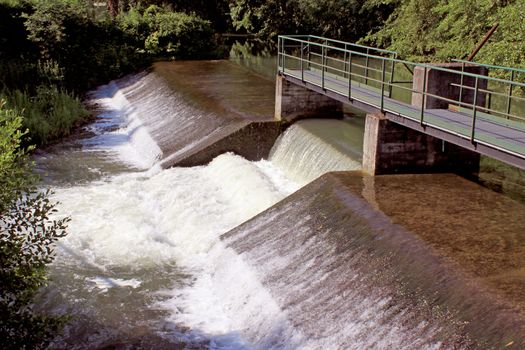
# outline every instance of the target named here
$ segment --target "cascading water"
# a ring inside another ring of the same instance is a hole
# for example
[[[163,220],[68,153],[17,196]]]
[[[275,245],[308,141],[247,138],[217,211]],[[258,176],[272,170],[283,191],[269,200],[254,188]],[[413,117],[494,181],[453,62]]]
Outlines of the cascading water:
[[[42,296],[39,307],[49,312],[70,314],[71,320],[53,346],[66,349],[189,348],[234,349],[439,348],[475,346],[458,320],[437,302],[410,294],[412,279],[404,279],[403,272],[410,271],[402,259],[392,258],[388,252],[390,239],[383,240],[381,235],[400,231],[386,223],[358,199],[347,197],[332,184],[321,181],[285,198],[326,171],[360,169],[362,130],[358,119],[340,120],[304,120],[290,127],[276,144],[268,161],[251,162],[233,154],[223,154],[207,165],[189,168],[160,169],[157,161],[184,149],[184,144],[238,119],[244,107],[227,108],[222,104],[214,108],[210,101],[197,103],[192,89],[181,92],[171,87],[155,73],[144,73],[102,88],[93,97],[104,109],[99,120],[91,126],[91,136],[79,141],[82,155],[77,146],[52,149],[40,155],[41,171],[45,172],[53,162],[75,154],[75,158],[102,157],[88,168],[98,176],[87,177],[76,172],[68,176],[68,181],[56,181],[57,169],[48,179],[55,187],[55,197],[60,203],[60,213],[72,217],[68,236],[60,242],[57,258],[52,267],[52,283]],[[229,62],[226,67],[212,62],[213,72],[239,74]],[[345,201],[351,201],[354,212],[344,210]],[[241,84],[239,93],[251,96]],[[422,254],[427,252],[416,244],[416,250]],[[84,181],[75,184],[75,175]]]
[[[101,163],[117,162],[124,164],[113,171],[102,166],[98,177],[86,179],[81,185],[74,185],[74,175],[65,184],[57,180],[58,170],[51,176],[50,183],[57,183],[55,199],[60,202],[60,213],[71,216],[70,233],[60,244],[58,257],[52,268],[53,282],[43,299],[40,307],[57,313],[64,312],[74,315],[64,334],[54,345],[60,348],[97,348],[117,344],[147,344],[162,347],[165,341],[169,343],[213,344],[215,348],[249,348],[254,346],[239,329],[239,318],[226,309],[235,308],[240,312],[243,306],[222,304],[224,290],[206,289],[206,279],[219,273],[232,276],[243,276],[238,296],[250,299],[261,327],[256,334],[265,334],[270,342],[275,317],[283,317],[277,307],[271,308],[272,298],[251,274],[250,270],[233,256],[224,262],[219,272],[211,257],[223,248],[219,236],[281,200],[300,186],[269,161],[250,162],[234,154],[223,154],[204,167],[162,169],[154,164],[168,155],[172,143],[205,135],[225,122],[218,117],[218,112],[205,107],[203,111],[188,103],[153,73],[144,73],[103,86],[92,95],[92,102],[101,108],[100,118],[88,128],[90,136],[80,141],[72,150],[82,149],[82,154],[103,156]],[[40,170],[45,174],[53,160],[66,159],[72,152],[66,147],[57,151],[52,149],[40,155]],[[122,172],[125,163],[132,168]]]
[[[290,127],[277,141],[270,153],[269,159],[280,168],[284,170],[289,177],[303,185],[330,171],[357,170],[361,169],[362,144],[363,140],[362,134],[363,126],[357,123],[355,119],[345,120],[334,120],[310,119],[297,122]]]

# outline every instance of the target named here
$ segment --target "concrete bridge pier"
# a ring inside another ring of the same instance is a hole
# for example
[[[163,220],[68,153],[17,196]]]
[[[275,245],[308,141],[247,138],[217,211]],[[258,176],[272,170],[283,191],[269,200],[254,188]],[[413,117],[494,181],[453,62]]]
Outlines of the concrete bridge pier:
[[[450,143],[419,131],[391,122],[382,113],[368,114],[366,118],[363,153],[363,171],[374,175],[400,173],[443,172],[470,173],[479,171],[480,154]],[[415,67],[413,83],[413,89],[417,91],[425,91],[429,94],[457,101],[461,98],[461,102],[473,104],[475,79],[467,76],[464,78],[463,85],[470,88],[465,88],[461,91],[457,85],[461,84],[460,76],[446,71]],[[482,75],[488,75],[488,70],[483,67],[472,65],[463,66],[459,63],[432,64],[439,67]],[[431,96],[425,96],[425,109],[449,109],[449,102]],[[412,92],[412,105],[420,107],[423,102],[423,97],[422,93]],[[486,101],[486,93],[479,93],[477,97],[477,105],[484,106]],[[478,80],[478,89],[487,90],[487,80]],[[422,86],[425,81],[427,86]]]
[[[298,85],[286,80],[283,76],[277,74],[276,81],[275,116],[276,120],[290,123],[300,119],[309,118],[321,118],[325,117],[336,118],[341,118],[343,115],[343,104],[335,99],[329,97],[306,88],[305,86]]]
[[[366,118],[363,151],[363,171],[373,175],[404,173],[419,173],[446,172],[467,173],[478,172],[480,155],[477,153],[434,137],[390,121],[381,113],[376,114],[367,114]]]

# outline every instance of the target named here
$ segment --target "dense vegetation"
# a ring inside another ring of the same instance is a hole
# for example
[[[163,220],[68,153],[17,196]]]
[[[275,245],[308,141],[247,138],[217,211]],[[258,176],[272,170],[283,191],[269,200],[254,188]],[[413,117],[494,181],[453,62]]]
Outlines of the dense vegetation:
[[[395,10],[383,27],[367,36],[364,42],[398,51],[402,57],[422,61],[446,61],[452,58],[466,58],[491,27],[497,23],[499,26],[493,36],[476,57],[478,61],[500,65],[525,67],[525,15],[525,2],[518,0],[407,0],[387,0],[396,4]]]
[[[69,134],[74,126],[85,121],[88,117],[78,98],[88,89],[146,66],[154,59],[187,58],[210,58],[219,55],[211,23],[192,13],[174,12],[168,8],[155,5],[143,6],[139,3],[111,17],[107,11],[100,11],[89,1],[45,0],[9,1],[1,0],[0,5],[0,95],[6,102],[8,107],[15,110],[23,116],[23,126],[29,129],[26,139],[33,143],[42,145]]]
[[[0,284],[0,348],[5,349],[42,349],[54,336],[64,319],[42,316],[33,312],[32,305],[34,295],[46,282],[45,266],[53,260],[53,250],[56,240],[64,236],[68,219],[51,220],[49,216],[55,212],[54,204],[49,201],[49,192],[39,192],[34,188],[36,179],[32,174],[26,150],[22,145],[22,118],[14,111],[5,109],[4,103],[0,100]]]
[[[393,5],[386,1],[354,0],[328,0],[324,1],[316,0],[233,0],[230,4],[232,24],[236,30],[254,34],[265,39],[272,38],[279,34],[291,34],[306,33],[353,41],[357,40],[382,23],[394,9]]]

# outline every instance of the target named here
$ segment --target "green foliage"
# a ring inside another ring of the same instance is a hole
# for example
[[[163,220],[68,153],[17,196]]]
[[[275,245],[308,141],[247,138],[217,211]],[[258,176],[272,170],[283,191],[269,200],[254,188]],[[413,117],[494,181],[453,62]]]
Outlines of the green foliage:
[[[391,13],[392,7],[389,2],[379,2],[375,4],[369,3],[364,0],[329,0],[325,1],[315,0],[272,0],[268,1],[256,0],[235,0],[230,3],[230,11],[234,29],[254,34],[263,38],[273,38],[279,34],[286,34],[307,33],[353,41],[358,39],[384,20]]]
[[[525,41],[525,2],[521,1],[517,1],[498,10],[494,18],[495,22],[499,23],[499,27],[489,42],[480,52],[478,56],[479,60],[487,63],[506,66],[525,68],[525,48],[523,44]]]
[[[36,92],[32,94],[19,90],[8,90],[0,91],[0,98],[5,99],[8,107],[23,117],[23,127],[29,130],[26,136],[31,143],[39,145],[43,145],[60,138],[69,135],[73,128],[86,120],[89,116],[88,112],[84,109],[79,99],[66,91],[53,86],[40,85],[36,88]]]
[[[22,132],[22,117],[15,113],[14,111],[5,109],[5,101],[0,100],[0,213],[4,213],[7,208],[16,198],[18,194],[16,189],[23,188],[28,181],[32,183],[31,179],[26,178],[26,175],[30,173],[27,158],[26,151],[21,146],[22,140],[26,132]]]
[[[136,38],[135,46],[142,49],[148,55],[159,57],[182,58],[203,58],[212,57],[215,52],[215,44],[213,40],[213,32],[209,21],[207,21],[193,14],[189,15],[184,13],[172,12],[158,6],[152,5],[142,12],[138,9],[132,8],[129,12],[123,13],[118,16],[118,22],[125,33]]]
[[[524,1],[476,0],[408,0],[401,3],[381,29],[368,35],[362,42],[398,51],[403,58],[421,61],[446,61],[452,58],[466,58],[493,25],[499,22],[499,27],[495,34],[479,53],[475,60],[482,62],[504,65],[525,67],[525,47],[523,43],[525,39],[525,5]]]
[[[0,348],[5,349],[44,349],[63,323],[64,318],[54,318],[36,314],[32,308],[32,301],[38,289],[46,284],[45,266],[53,260],[53,249],[57,240],[65,235],[68,218],[51,221],[50,216],[56,212],[55,205],[49,201],[49,192],[39,192],[34,188],[35,178],[31,173],[31,168],[28,162],[27,153],[21,146],[24,132],[21,132],[22,118],[13,111],[5,108],[3,100],[0,104],[0,307]]]
[[[95,20],[92,16],[92,12],[87,6],[80,3],[57,0],[46,0],[32,3],[32,11],[25,14],[25,28],[28,40],[38,48],[40,61],[49,62],[56,65],[62,78],[62,86],[75,91],[83,91],[132,71],[143,65],[147,60],[139,54],[131,44],[133,40],[109,19]]]

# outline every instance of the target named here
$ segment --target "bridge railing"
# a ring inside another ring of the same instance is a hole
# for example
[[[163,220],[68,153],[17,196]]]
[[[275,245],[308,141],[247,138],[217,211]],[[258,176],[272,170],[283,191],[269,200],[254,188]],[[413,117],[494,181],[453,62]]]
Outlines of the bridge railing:
[[[509,123],[520,128],[525,127],[525,117],[517,111],[525,109],[525,99],[520,95],[512,93],[517,90],[525,90],[525,84],[514,79],[508,79],[469,72],[465,69],[469,64],[459,65],[459,67],[445,67],[412,62],[398,59],[396,52],[378,49],[314,36],[278,36],[278,68],[280,73],[292,75],[304,81],[308,79],[312,83],[326,90],[331,90],[350,99],[355,99],[354,92],[355,87],[364,87],[379,94],[379,98],[375,100],[361,100],[360,102],[373,105],[384,112],[386,103],[390,99],[409,104],[416,100],[420,100],[418,120],[422,125],[429,124],[425,117],[426,104],[432,100],[454,106],[455,110],[471,116],[471,131],[469,137],[472,142],[476,141],[476,121],[480,118],[493,118],[495,122]],[[451,75],[450,89],[456,89],[457,98],[452,98],[429,91],[426,79],[432,70]],[[422,70],[423,83],[414,84],[414,74],[415,70]],[[345,91],[335,84],[337,81],[345,83]],[[312,80],[311,72],[316,72],[320,79]]]
[[[525,110],[525,100],[522,89],[516,93],[515,85],[511,84],[507,84],[503,85],[499,82],[489,82],[487,89],[480,90],[488,95],[487,104],[487,111],[501,115],[508,119],[524,119],[512,110]],[[508,81],[512,82],[516,81],[521,82],[525,81],[525,69],[516,68],[475,62],[457,59],[451,60],[460,64],[463,72],[467,66],[476,66],[490,69],[491,75],[501,77],[508,77]],[[464,89],[472,89],[462,84],[454,84],[460,88],[460,97]]]

